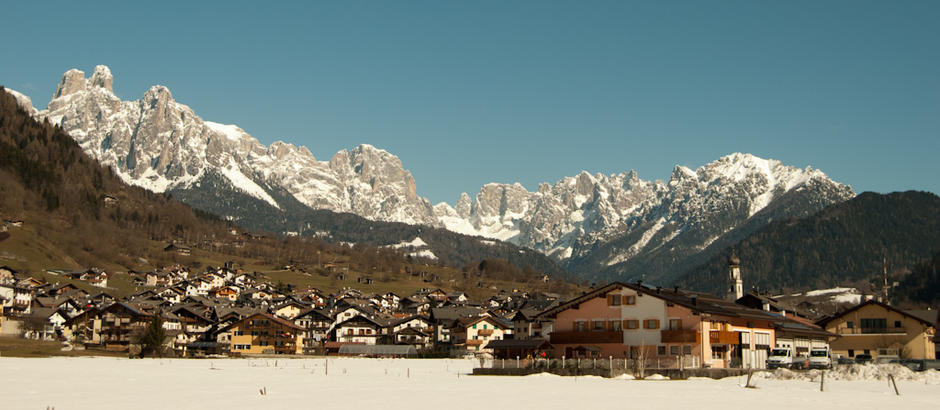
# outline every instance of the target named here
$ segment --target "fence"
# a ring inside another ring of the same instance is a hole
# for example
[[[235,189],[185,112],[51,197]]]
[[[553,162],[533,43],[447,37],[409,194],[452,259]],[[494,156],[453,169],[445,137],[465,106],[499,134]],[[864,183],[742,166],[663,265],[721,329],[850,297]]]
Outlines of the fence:
[[[641,371],[645,369],[688,369],[700,367],[700,359],[695,356],[688,355],[683,356],[648,358],[644,360],[624,358],[565,358],[559,359],[525,358],[519,357],[512,359],[480,359],[480,368],[499,369],[531,369],[536,370],[540,369],[547,370],[558,369],[591,370],[613,370],[620,373]]]

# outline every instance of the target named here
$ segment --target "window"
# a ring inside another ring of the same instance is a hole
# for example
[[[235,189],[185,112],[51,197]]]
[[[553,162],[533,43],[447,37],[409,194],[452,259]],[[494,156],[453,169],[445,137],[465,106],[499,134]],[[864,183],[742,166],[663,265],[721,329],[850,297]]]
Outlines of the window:
[[[854,323],[851,321],[847,321],[846,323],[846,327],[850,329],[854,328]]]
[[[575,324],[575,331],[582,332],[587,330],[586,327],[586,322],[584,321],[577,321],[573,324]]]
[[[475,324],[473,324],[472,327],[473,329],[477,329],[477,325]]]
[[[483,328],[484,330],[487,329],[487,324],[483,324]]]
[[[624,320],[624,327],[629,330],[637,329],[639,325],[639,324],[638,320],[633,320],[627,319],[629,320]]]
[[[607,300],[608,298],[608,305],[611,306],[620,306],[621,304],[621,295],[613,294],[615,295],[608,295]]]
[[[657,349],[657,355],[660,356],[665,356],[666,354],[666,346],[658,346]]]
[[[644,320],[644,328],[647,329],[659,329],[659,320],[655,319],[647,319],[649,320]]]
[[[850,357],[854,357],[855,355],[854,349],[848,349],[848,356]]]
[[[625,301],[624,302],[625,305],[635,305],[636,303],[636,296],[634,295],[626,295],[628,296],[624,296]]]
[[[692,353],[692,346],[690,345],[683,345],[682,347],[682,351],[683,355],[691,355]]]
[[[593,327],[592,327],[594,331],[601,331],[605,330],[605,323],[607,322],[600,320],[595,320],[597,321],[593,321]]]
[[[873,318],[871,319],[860,319],[860,327],[863,329],[887,329],[887,322],[885,318]]]
[[[679,355],[680,350],[680,346],[674,345],[672,346],[670,346],[670,355],[674,356]]]
[[[622,322],[619,320],[614,320],[609,322],[610,330],[613,331],[622,331]]]
[[[865,355],[869,355],[871,354],[869,349],[864,349],[864,353]]]
[[[713,322],[710,322],[710,329],[713,330],[720,330],[720,323],[718,322]]]
[[[677,330],[681,329],[681,319],[669,319],[669,330]]]
[[[897,328],[901,328],[902,326],[902,325],[901,321],[894,321],[894,327]]]

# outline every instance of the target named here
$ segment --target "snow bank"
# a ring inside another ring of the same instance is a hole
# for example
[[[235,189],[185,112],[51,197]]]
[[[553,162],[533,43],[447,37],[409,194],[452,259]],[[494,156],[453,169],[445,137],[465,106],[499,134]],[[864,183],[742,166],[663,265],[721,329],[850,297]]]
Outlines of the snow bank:
[[[904,366],[897,364],[877,364],[861,365],[853,364],[838,366],[831,370],[826,371],[826,380],[841,381],[887,381],[892,374],[897,381],[911,381],[924,383],[932,385],[940,385],[940,372],[933,370],[929,370],[921,372],[915,372]],[[758,378],[777,380],[790,380],[819,381],[822,371],[818,370],[802,371],[793,371],[786,369],[777,369],[772,372],[762,372],[757,375]]]
[[[827,373],[826,392],[819,392],[818,384],[799,380],[756,379],[757,389],[745,389],[741,378],[705,379],[668,382],[627,381],[597,377],[564,377],[542,374],[523,377],[469,375],[478,360],[416,359],[300,358],[178,360],[69,357],[34,359],[0,357],[0,396],[3,410],[55,408],[64,409],[93,409],[178,410],[216,408],[229,410],[322,408],[326,409],[371,408],[386,410],[444,407],[454,410],[475,409],[485,406],[501,409],[589,409],[607,407],[634,407],[648,410],[690,408],[698,410],[724,410],[731,404],[737,408],[769,410],[816,409],[935,409],[940,387],[922,382],[898,380],[899,397],[886,382],[869,380],[867,375],[856,381],[831,380]]]

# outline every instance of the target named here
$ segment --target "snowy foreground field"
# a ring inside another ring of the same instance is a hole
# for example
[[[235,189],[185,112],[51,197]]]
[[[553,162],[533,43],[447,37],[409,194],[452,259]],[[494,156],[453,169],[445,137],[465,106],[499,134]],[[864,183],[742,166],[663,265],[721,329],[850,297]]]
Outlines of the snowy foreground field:
[[[889,382],[873,379],[885,375],[885,370],[865,369],[827,375],[825,392],[820,392],[818,379],[785,371],[754,378],[757,389],[744,388],[745,378],[729,378],[721,380],[693,379],[684,381],[608,379],[596,377],[562,377],[544,374],[523,377],[469,376],[475,362],[468,360],[420,360],[333,358],[327,359],[232,359],[202,360],[90,358],[50,358],[44,359],[0,358],[0,408],[7,409],[204,409],[431,409],[567,409],[584,410],[603,407],[654,409],[684,408],[702,410],[735,408],[772,409],[936,409],[940,400],[940,377],[937,372],[898,374],[898,397]]]

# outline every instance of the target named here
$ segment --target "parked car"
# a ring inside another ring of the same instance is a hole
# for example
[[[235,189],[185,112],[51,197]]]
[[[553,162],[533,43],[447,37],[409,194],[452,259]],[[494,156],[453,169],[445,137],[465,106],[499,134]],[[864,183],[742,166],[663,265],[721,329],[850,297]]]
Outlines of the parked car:
[[[855,356],[855,362],[858,364],[869,364],[873,362],[873,357],[869,354],[859,354]]]
[[[925,360],[921,359],[893,359],[888,363],[896,363],[906,367],[913,371],[921,371],[925,370]]]

